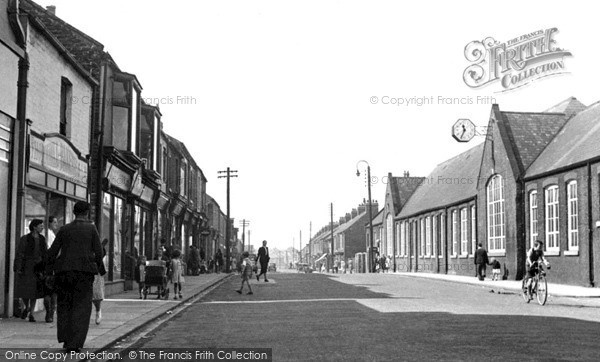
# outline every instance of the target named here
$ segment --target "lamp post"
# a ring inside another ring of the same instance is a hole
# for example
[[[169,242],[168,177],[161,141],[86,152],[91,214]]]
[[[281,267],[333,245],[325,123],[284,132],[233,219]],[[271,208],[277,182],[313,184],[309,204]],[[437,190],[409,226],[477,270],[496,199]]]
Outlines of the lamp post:
[[[374,258],[373,247],[373,226],[372,222],[373,218],[372,211],[371,186],[371,181],[370,166],[368,162],[364,160],[359,160],[356,165],[357,169],[356,173],[357,177],[360,177],[360,172],[357,166],[362,162],[366,163],[367,167],[368,197],[368,208],[369,218],[370,240],[370,245],[369,256],[370,266],[371,272],[375,273],[375,263],[373,259]]]

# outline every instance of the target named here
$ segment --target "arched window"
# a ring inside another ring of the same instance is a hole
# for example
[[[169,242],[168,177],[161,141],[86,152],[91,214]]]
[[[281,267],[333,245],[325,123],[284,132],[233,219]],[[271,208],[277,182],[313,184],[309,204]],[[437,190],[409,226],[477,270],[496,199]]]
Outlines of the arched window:
[[[501,175],[495,175],[490,180],[487,187],[487,208],[488,230],[488,250],[492,251],[503,252],[505,251],[505,233],[504,210],[504,198],[503,181]]]
[[[386,218],[386,244],[385,255],[393,255],[393,244],[394,240],[393,223],[393,218],[391,214],[388,214]]]
[[[577,181],[572,181],[567,184],[567,190],[568,222],[568,251],[577,251],[579,243],[578,234],[578,209],[577,186]]]
[[[545,225],[546,235],[546,251],[559,251],[559,193],[558,186],[554,185],[549,187],[545,190],[546,212],[546,221]]]

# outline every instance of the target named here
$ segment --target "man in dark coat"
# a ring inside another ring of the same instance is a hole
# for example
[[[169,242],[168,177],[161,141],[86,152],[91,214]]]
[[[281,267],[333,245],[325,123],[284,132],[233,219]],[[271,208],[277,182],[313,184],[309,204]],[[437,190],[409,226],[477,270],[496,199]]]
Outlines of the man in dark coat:
[[[83,346],[87,336],[92,308],[93,283],[95,274],[105,275],[106,271],[102,259],[102,248],[98,232],[94,224],[88,220],[90,206],[87,202],[79,201],[74,206],[75,220],[60,229],[52,246],[48,252],[47,273],[54,272],[57,297],[57,336],[58,340],[68,352],[80,350]]]
[[[478,243],[478,249],[476,250],[475,255],[474,261],[476,266],[476,275],[479,279],[479,280],[483,281],[486,273],[486,265],[489,264],[488,256],[486,250],[482,247],[482,243]]]
[[[268,283],[267,274],[268,265],[270,258],[268,249],[266,245],[267,245],[267,241],[263,239],[263,246],[259,248],[257,258],[257,260],[260,264],[261,268],[261,272],[255,277],[257,277],[257,281],[259,280],[260,276],[264,274],[264,281]]]

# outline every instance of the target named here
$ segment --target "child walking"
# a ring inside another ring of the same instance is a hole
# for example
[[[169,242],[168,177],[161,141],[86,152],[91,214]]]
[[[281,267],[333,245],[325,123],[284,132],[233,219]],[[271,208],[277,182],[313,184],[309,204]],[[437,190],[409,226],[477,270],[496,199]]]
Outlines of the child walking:
[[[176,300],[178,295],[181,300],[182,296],[182,284],[184,280],[183,275],[182,263],[180,259],[181,252],[177,249],[172,252],[171,269],[172,274],[171,279],[174,285],[174,299]]]
[[[498,281],[500,277],[501,271],[501,265],[499,261],[494,258],[491,258],[490,263],[492,267],[493,274],[492,275],[492,281]]]
[[[250,280],[252,276],[252,265],[249,258],[249,254],[246,250],[242,255],[243,257],[242,266],[241,271],[242,269],[242,274],[241,276],[242,280],[240,289],[236,291],[237,293],[242,294],[243,289],[244,285],[244,281],[248,286],[249,290],[248,295],[252,295],[253,294],[251,286],[249,282],[249,278]]]

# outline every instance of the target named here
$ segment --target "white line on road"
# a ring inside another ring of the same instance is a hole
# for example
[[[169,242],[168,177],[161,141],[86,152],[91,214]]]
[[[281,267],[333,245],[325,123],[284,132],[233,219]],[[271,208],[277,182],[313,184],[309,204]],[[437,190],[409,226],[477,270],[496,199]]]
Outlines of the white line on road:
[[[370,300],[374,298],[325,298],[321,299],[303,299],[281,300],[272,300],[240,301],[216,301],[204,302],[201,304],[256,304],[271,303],[310,302],[317,302],[328,301],[332,302],[345,301],[351,301]],[[375,298],[376,299],[397,299],[395,298]]]

